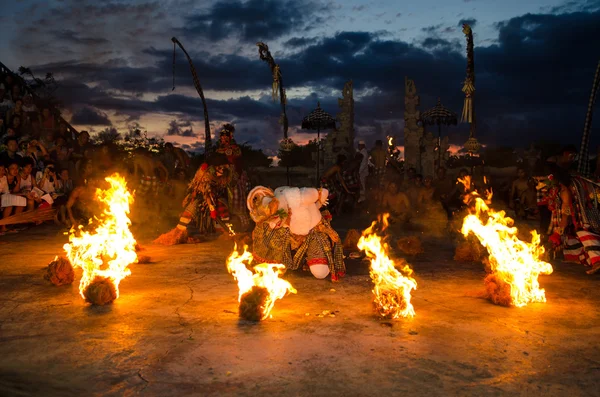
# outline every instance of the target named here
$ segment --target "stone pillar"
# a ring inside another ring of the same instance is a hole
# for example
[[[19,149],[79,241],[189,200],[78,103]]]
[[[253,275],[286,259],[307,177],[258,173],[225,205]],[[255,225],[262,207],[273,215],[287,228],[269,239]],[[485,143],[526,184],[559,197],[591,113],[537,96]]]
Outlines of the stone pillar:
[[[416,87],[414,81],[405,76],[405,104],[404,119],[405,123],[404,128],[404,145],[405,149],[404,158],[404,168],[405,172],[410,168],[415,168],[418,174],[422,172],[421,159],[421,146],[423,142],[424,127],[418,124],[420,117],[420,112],[417,108],[420,100],[416,92]]]
[[[343,85],[342,98],[338,98],[338,104],[341,110],[336,116],[340,122],[340,127],[333,147],[339,148],[341,152],[347,156],[353,156],[355,151],[354,144],[355,135],[354,124],[354,110],[353,87],[353,83],[351,79]]]
[[[425,135],[423,142],[423,150],[421,156],[421,172],[424,177],[428,176],[435,177],[435,165],[437,161],[437,154],[436,150],[437,142],[437,137],[435,137],[433,133],[429,131]]]

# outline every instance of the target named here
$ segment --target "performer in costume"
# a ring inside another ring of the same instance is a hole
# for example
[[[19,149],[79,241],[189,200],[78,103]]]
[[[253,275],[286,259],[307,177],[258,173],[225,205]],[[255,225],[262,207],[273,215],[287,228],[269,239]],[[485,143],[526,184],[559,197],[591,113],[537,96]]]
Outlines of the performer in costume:
[[[571,176],[568,171],[575,158],[576,152],[574,148],[568,147],[562,150],[561,154],[551,166],[552,174],[548,176],[545,202],[552,213],[551,221],[548,232],[550,235],[549,240],[553,245],[556,251],[562,250],[566,261],[580,263],[590,267],[587,273],[592,274],[600,270],[600,212],[598,208],[600,201],[600,185],[580,176]]]
[[[241,148],[237,144],[234,139],[235,127],[230,124],[226,124],[221,128],[219,143],[216,152],[226,156],[227,160],[231,166],[231,171],[227,185],[227,192],[228,200],[235,231],[238,232],[243,232],[247,231],[250,225],[250,218],[244,202],[248,192],[248,178],[247,174],[243,169]]]
[[[215,152],[200,166],[188,187],[188,193],[183,202],[184,211],[181,213],[178,225],[169,232],[160,236],[154,241],[159,244],[170,245],[188,242],[196,242],[199,240],[190,239],[188,229],[191,224],[197,227],[201,235],[211,234],[224,223],[229,223],[229,213],[227,196],[226,192],[227,188],[229,165],[226,156]]]
[[[281,187],[274,192],[270,189],[260,186],[253,189],[248,196],[247,203],[252,219],[257,223],[253,233],[253,254],[256,260],[269,263],[281,263],[291,270],[295,270],[302,266],[309,269],[316,278],[322,279],[331,274],[332,281],[337,281],[345,275],[345,265],[343,261],[343,250],[341,240],[329,223],[331,218],[328,212],[321,213],[322,206],[326,204],[328,192],[324,189]]]

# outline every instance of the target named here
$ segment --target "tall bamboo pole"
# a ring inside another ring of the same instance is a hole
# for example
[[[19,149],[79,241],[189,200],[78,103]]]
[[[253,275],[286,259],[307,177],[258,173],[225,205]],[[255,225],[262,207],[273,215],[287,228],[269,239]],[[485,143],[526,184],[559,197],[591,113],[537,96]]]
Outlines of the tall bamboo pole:
[[[172,37],[172,42],[174,43],[173,60],[173,91],[175,88],[174,74],[175,66],[175,45],[177,45],[181,48],[188,60],[193,79],[194,86],[201,99],[203,106],[204,117],[205,125],[205,155],[210,154],[213,150],[212,140],[211,136],[209,119],[206,101],[205,97],[194,66],[191,59],[189,55],[177,38]]]

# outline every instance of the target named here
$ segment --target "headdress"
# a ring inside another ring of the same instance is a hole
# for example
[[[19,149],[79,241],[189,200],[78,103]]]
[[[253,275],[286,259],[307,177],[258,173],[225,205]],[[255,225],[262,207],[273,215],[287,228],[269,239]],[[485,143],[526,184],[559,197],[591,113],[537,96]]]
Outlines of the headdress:
[[[223,126],[220,132],[220,136],[227,136],[231,138],[232,138],[235,131],[235,127],[231,124],[228,123],[228,124],[223,125]]]

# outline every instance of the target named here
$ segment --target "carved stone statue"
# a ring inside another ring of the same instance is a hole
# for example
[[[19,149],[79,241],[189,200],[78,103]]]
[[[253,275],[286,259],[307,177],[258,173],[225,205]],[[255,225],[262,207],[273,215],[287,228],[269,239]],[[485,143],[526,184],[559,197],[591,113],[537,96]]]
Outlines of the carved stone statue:
[[[424,177],[430,176],[433,177],[435,176],[435,167],[437,160],[437,154],[436,149],[437,143],[437,139],[432,132],[427,132],[422,142],[423,144],[422,150],[421,165],[421,172]]]
[[[440,155],[441,164],[437,164],[437,165],[436,169],[441,166],[445,166],[448,160],[450,155],[449,150],[449,138],[448,136],[444,136],[441,140],[440,144],[440,148],[441,156]]]
[[[342,98],[338,98],[338,105],[341,111],[335,115],[340,124],[339,129],[329,132],[324,143],[324,159],[326,168],[334,164],[338,154],[344,154],[347,158],[351,158],[354,154],[354,141],[355,137],[354,122],[354,110],[353,87],[352,79],[344,84],[342,94]]]
[[[405,170],[411,168],[415,168],[418,174],[422,172],[421,161],[421,148],[424,130],[422,126],[418,124],[420,117],[420,112],[417,108],[420,102],[419,96],[416,93],[416,87],[414,81],[405,76],[405,104],[404,119],[405,123],[404,127],[405,165]]]

